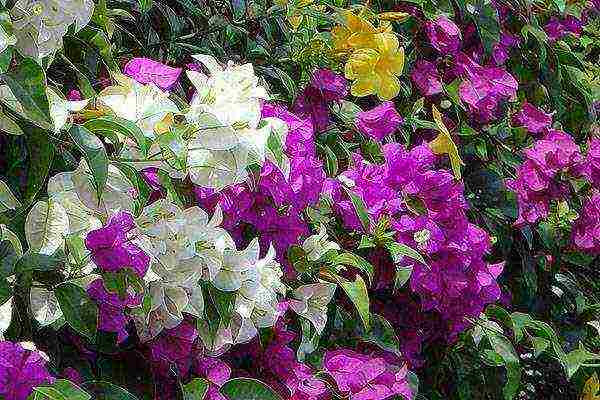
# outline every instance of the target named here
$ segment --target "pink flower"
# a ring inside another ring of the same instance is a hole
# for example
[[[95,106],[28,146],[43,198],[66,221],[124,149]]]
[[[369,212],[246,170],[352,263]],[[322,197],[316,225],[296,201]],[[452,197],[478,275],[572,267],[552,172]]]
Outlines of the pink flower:
[[[460,46],[461,33],[459,28],[455,23],[444,16],[438,16],[436,20],[428,22],[425,27],[427,35],[432,46],[443,55],[447,55],[456,53]]]
[[[540,133],[549,128],[552,123],[552,115],[544,113],[543,111],[529,103],[525,102],[519,112],[513,116],[513,120],[515,124],[526,127],[530,133]]]
[[[380,141],[386,136],[395,132],[402,123],[403,120],[394,107],[394,103],[390,101],[387,101],[368,111],[363,111],[358,114],[356,124],[360,131],[364,134],[378,141]]]
[[[433,63],[424,60],[420,60],[415,63],[411,78],[423,96],[430,96],[441,93],[443,91],[441,79],[436,67]]]
[[[174,68],[150,59],[144,58],[133,58],[124,66],[124,74],[129,76],[142,84],[147,84],[152,83],[163,90],[169,90],[177,81],[182,71],[182,68]]]

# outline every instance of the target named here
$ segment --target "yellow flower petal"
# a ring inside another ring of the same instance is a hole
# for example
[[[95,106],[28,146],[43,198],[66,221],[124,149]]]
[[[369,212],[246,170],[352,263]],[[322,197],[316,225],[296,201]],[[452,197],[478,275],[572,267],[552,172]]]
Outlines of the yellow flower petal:
[[[600,391],[600,382],[596,373],[594,372],[593,374],[586,382],[583,389],[581,399],[584,400],[600,400],[600,394],[597,393]]]
[[[379,79],[377,90],[377,94],[379,99],[383,101],[391,100],[397,96],[400,90],[400,83],[398,79],[394,75],[388,74],[383,75],[378,75]]]
[[[384,12],[377,15],[377,19],[384,21],[397,21],[402,22],[406,20],[410,17],[410,14],[402,12]]]
[[[458,149],[445,125],[443,123],[441,115],[435,106],[432,106],[432,113],[437,126],[440,133],[434,140],[429,143],[429,147],[434,154],[440,155],[447,154],[449,157],[452,169],[456,179],[461,180],[461,165],[464,165],[460,156]]]
[[[377,84],[377,78],[374,74],[372,75],[364,75],[359,77],[352,83],[351,88],[351,94],[356,97],[363,97],[375,93],[375,89]]]

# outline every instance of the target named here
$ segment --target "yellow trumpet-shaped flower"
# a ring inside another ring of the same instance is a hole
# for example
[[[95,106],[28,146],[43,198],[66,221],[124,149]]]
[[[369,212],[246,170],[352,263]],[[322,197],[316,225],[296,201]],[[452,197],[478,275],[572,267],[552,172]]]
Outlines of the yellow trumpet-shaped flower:
[[[350,11],[344,11],[343,16],[346,24],[334,27],[331,32],[333,41],[333,46],[337,52],[347,52],[354,49],[371,48],[376,47],[376,35],[382,33],[391,32],[391,24],[385,23],[377,27],[367,20],[357,15]]]
[[[442,116],[435,106],[432,106],[432,110],[433,116],[439,131],[440,132],[436,138],[428,144],[433,153],[438,155],[447,154],[449,157],[452,169],[456,179],[461,180],[461,165],[464,165],[457,148],[447,128],[442,121]]]
[[[373,47],[358,49],[352,53],[345,67],[345,75],[348,79],[353,80],[351,91],[354,96],[360,97],[372,94],[376,95],[383,101],[392,99],[398,95],[400,88],[400,82],[396,76],[401,74],[404,66],[404,50],[400,47],[397,37],[390,33],[378,33],[373,36]]]
[[[582,393],[581,400],[600,400],[600,382],[596,373],[594,372],[593,374],[586,382]]]

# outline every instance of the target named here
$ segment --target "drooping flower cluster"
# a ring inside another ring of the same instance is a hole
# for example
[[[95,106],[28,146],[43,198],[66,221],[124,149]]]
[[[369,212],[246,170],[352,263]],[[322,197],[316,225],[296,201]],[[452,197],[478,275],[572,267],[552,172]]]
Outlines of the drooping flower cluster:
[[[532,224],[548,216],[551,201],[565,198],[569,191],[567,182],[561,178],[561,174],[573,175],[578,176],[581,172],[581,165],[583,158],[579,148],[570,135],[561,131],[551,130],[540,140],[536,141],[533,147],[524,151],[525,160],[518,170],[517,177],[507,181],[507,187],[517,194],[519,206],[519,215],[515,225]]]
[[[467,317],[477,317],[486,305],[498,299],[501,294],[496,279],[502,270],[502,265],[490,265],[484,259],[491,247],[489,235],[484,231],[467,220],[465,213],[467,205],[463,195],[463,186],[447,171],[434,169],[435,156],[425,144],[408,151],[400,144],[393,143],[384,146],[385,165],[370,164],[358,154],[354,155],[353,168],[343,172],[339,180],[329,181],[324,190],[332,198],[334,206],[348,228],[359,231],[363,229],[351,201],[344,192],[344,187],[362,198],[371,221],[371,228],[383,217],[387,218],[399,242],[411,246],[426,255],[427,265],[411,260],[400,260],[401,264],[414,265],[410,288],[421,296],[423,310],[435,309],[439,311],[448,324],[448,337],[453,338],[468,325]]]
[[[7,341],[0,341],[0,397],[5,400],[26,400],[36,386],[53,383],[54,379],[49,373],[46,366],[47,356],[43,353],[37,351],[31,343],[14,343]]]

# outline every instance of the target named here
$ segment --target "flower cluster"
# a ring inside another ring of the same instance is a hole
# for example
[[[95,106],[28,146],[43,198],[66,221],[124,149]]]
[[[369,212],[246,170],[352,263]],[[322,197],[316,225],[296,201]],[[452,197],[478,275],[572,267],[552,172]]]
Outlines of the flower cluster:
[[[353,167],[341,174],[342,179],[329,181],[324,190],[332,198],[334,207],[342,217],[347,228],[359,231],[363,229],[351,201],[344,191],[348,190],[362,199],[373,225],[385,217],[398,240],[426,254],[427,265],[406,259],[399,262],[408,265],[414,264],[410,288],[421,296],[423,310],[437,309],[448,323],[448,337],[453,338],[468,325],[468,316],[477,317],[486,305],[499,299],[500,291],[496,279],[502,270],[502,264],[490,265],[484,259],[491,247],[489,235],[480,228],[470,223],[466,217],[467,204],[464,198],[462,184],[456,181],[451,173],[433,168],[436,158],[427,145],[420,145],[408,152],[401,144],[394,143],[383,146],[385,165],[370,164],[358,154],[354,154]]]
[[[369,95],[377,95],[380,100],[389,100],[397,96],[400,90],[400,83],[397,77],[402,74],[404,66],[404,51],[394,33],[392,33],[390,21],[380,20],[379,26],[375,27],[371,22],[359,15],[347,10],[343,15],[345,23],[335,27],[332,31],[335,49],[339,52],[348,54],[348,59],[345,65],[345,76],[352,81],[351,92],[354,96],[361,97]]]
[[[49,373],[46,366],[47,356],[33,347],[31,343],[14,343],[7,341],[0,341],[0,394],[4,400],[26,400],[36,386],[53,383],[54,379]]]
[[[62,47],[63,37],[71,25],[75,24],[75,31],[79,31],[89,23],[94,10],[94,2],[90,0],[19,0],[14,5],[10,12],[13,23],[14,33],[17,39],[16,45],[24,54],[36,58],[41,58],[50,55]]]
[[[581,166],[583,159],[579,148],[570,135],[562,131],[550,130],[543,138],[535,142],[534,146],[524,152],[525,160],[519,168],[517,177],[507,181],[507,187],[517,194],[519,205],[519,216],[515,224],[521,225],[534,223],[548,216],[551,201],[565,198],[569,191],[567,182],[560,176],[564,174],[575,176],[581,175]]]

